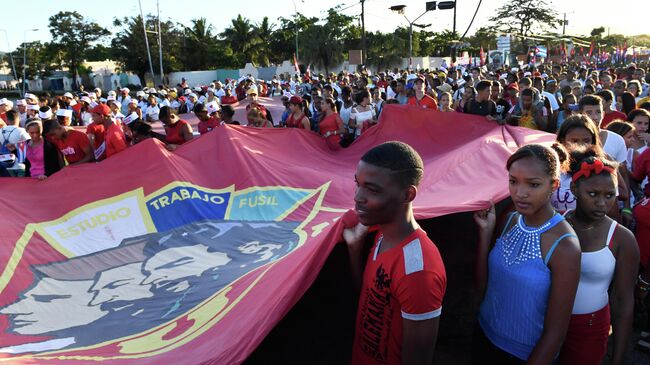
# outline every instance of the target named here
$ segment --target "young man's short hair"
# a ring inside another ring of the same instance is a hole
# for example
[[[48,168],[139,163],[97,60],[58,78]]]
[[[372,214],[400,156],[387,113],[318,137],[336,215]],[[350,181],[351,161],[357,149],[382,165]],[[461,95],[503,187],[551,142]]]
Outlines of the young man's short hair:
[[[483,80],[479,82],[478,82],[475,87],[476,91],[479,92],[483,90],[488,89],[492,86],[492,82],[491,81]]]
[[[583,111],[584,107],[587,106],[603,106],[603,100],[600,96],[594,95],[584,95],[579,101],[579,111]]]
[[[57,119],[51,119],[43,122],[43,134],[46,135],[50,133],[52,131],[62,126],[60,124]]]
[[[402,187],[406,187],[411,185],[418,186],[423,175],[424,168],[422,160],[419,154],[412,147],[405,143],[397,141],[390,141],[379,145],[371,149],[362,156],[361,161],[374,166],[385,168],[391,170],[391,174]]]
[[[606,102],[610,102],[614,99],[614,95],[612,91],[610,90],[604,89],[606,90],[602,90],[596,93],[596,95],[600,97]]]

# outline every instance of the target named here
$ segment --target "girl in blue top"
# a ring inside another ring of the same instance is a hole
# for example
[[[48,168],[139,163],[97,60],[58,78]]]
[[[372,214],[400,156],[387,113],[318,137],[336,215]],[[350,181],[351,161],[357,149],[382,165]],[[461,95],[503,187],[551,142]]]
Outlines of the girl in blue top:
[[[517,211],[510,215],[493,247],[491,245],[496,220],[493,204],[489,209],[475,212],[474,219],[479,229],[479,238],[477,264],[477,283],[479,292],[483,299],[480,309],[479,320],[473,351],[473,364],[552,364],[559,352],[568,326],[580,274],[580,246],[572,228],[552,207],[550,199],[559,182],[561,161],[566,159],[566,152],[557,143],[553,149],[540,145],[528,145],[521,148],[508,159],[506,167],[509,173],[509,189],[511,198]],[[558,154],[563,153],[562,160]]]

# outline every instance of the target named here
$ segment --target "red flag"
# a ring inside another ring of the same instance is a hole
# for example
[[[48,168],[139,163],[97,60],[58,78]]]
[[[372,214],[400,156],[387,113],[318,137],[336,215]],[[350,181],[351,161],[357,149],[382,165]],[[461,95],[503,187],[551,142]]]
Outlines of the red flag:
[[[591,58],[594,50],[595,45],[593,41],[592,41],[590,45],[589,53],[588,57]]]
[[[294,52],[293,57],[293,61],[296,73],[299,75],[300,75],[300,71],[296,55]]]
[[[484,66],[485,64],[485,55],[483,47],[481,45],[480,52],[480,66]]]
[[[32,363],[58,365],[94,362],[108,365],[129,364],[231,364],[243,362],[310,287],[341,236],[344,223],[341,215],[354,207],[354,173],[360,157],[373,146],[391,140],[405,141],[421,154],[425,171],[413,209],[417,220],[479,209],[489,200],[500,201],[509,195],[505,161],[519,146],[532,143],[551,144],[555,135],[522,128],[485,123],[484,117],[466,114],[445,113],[402,105],[386,105],[377,125],[367,130],[348,149],[332,151],[322,137],[309,131],[221,126],[169,153],[158,140],[148,139],[100,163],[69,167],[43,181],[8,178],[2,181],[1,204],[13,211],[3,217],[0,273],[0,346],[5,350],[0,356],[6,363]],[[268,109],[283,111],[279,100],[260,98]],[[80,186],[94,186],[82,192],[69,187],[72,180]],[[181,117],[195,124],[197,118],[188,114]],[[481,184],[476,184],[477,172],[481,172]],[[34,300],[37,295],[48,300]]]

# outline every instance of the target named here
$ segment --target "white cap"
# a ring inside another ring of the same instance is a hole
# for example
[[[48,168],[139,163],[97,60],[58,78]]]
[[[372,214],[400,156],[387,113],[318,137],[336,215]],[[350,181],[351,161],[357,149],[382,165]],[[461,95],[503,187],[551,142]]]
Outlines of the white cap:
[[[132,104],[138,105],[136,104],[138,104],[138,100],[134,98],[132,98],[129,103]]]
[[[32,104],[28,104],[27,106],[26,104],[26,110],[34,110],[38,111],[39,110],[39,106],[37,105]]]
[[[116,96],[116,92],[114,90],[110,90],[108,93],[108,96],[112,96],[114,97]]]
[[[507,79],[508,74],[506,73],[504,73],[500,75],[499,77],[500,81],[502,78],[503,80]]]
[[[146,96],[146,93],[143,91],[137,91],[136,94],[137,97],[143,96],[142,97]]]
[[[69,105],[72,106],[78,105],[77,104],[77,102],[73,99],[71,99]]]
[[[190,95],[192,92],[192,90],[188,88],[189,89],[185,89],[184,94],[185,95]]]
[[[464,79],[458,79],[456,83],[458,87],[462,87],[466,82]]]
[[[68,117],[72,117],[73,113],[73,111],[69,109],[58,109],[56,113],[56,116]]]
[[[24,97],[26,98],[24,99],[29,99],[37,101],[38,99],[35,94],[29,93],[25,93]]]
[[[47,120],[52,118],[53,114],[51,109],[49,107],[48,110],[45,112],[39,111],[39,117],[44,120]]]
[[[193,93],[190,93],[188,96],[188,98],[193,98],[198,99],[197,95]]]
[[[140,117],[138,115],[136,112],[132,112],[131,114],[125,117],[122,121],[123,123],[128,125]]]
[[[207,104],[207,110],[209,114],[212,114],[221,110],[220,106],[215,102],[211,102]]]
[[[543,73],[542,72],[541,77],[544,79],[548,78],[548,74],[547,73]]]
[[[68,98],[73,99],[73,95],[69,92],[65,92],[67,93],[64,93],[63,97],[64,97]]]
[[[92,102],[92,100],[87,96],[82,96],[80,100],[87,103],[87,104],[91,104]]]
[[[93,103],[92,101],[89,105],[90,108],[93,108],[97,106],[98,105],[99,105],[98,103],[93,101]]]
[[[213,93],[214,95],[215,91],[213,88],[212,88],[208,88],[207,91]]]
[[[0,105],[3,105],[8,104],[11,102],[6,98],[1,98],[0,101]]]
[[[116,100],[115,96],[113,95],[109,95],[106,99],[106,101],[112,101]]]
[[[167,96],[167,91],[163,89],[162,89],[158,91],[159,94],[163,96]]]
[[[96,98],[97,97],[96,93],[92,92],[89,92],[88,94],[88,98],[89,96],[92,100],[92,98]]]
[[[97,86],[94,90],[94,91],[99,92],[101,92],[101,89],[98,87]]]
[[[525,72],[524,73],[524,77],[527,77],[532,75],[531,72],[527,71]]]
[[[122,88],[120,91],[122,92],[127,91],[125,92],[130,93],[130,89],[126,87]]]
[[[155,88],[151,88],[146,91],[150,94],[155,94],[157,92]]]
[[[109,100],[109,103],[115,104],[118,108],[121,108],[121,102],[117,101],[119,100],[114,99],[113,100]]]
[[[100,97],[99,102],[104,104],[107,103],[108,100],[105,98],[101,98]]]
[[[16,101],[16,105],[19,106],[25,106],[27,104],[25,99],[20,99]]]
[[[200,92],[202,90],[201,87],[198,86],[194,88],[194,91]]]

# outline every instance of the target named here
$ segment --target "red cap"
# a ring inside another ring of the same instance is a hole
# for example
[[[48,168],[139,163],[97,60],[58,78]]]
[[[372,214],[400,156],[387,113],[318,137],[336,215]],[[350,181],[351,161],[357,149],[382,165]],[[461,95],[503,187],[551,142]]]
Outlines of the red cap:
[[[292,104],[301,105],[303,101],[303,100],[300,96],[294,95],[289,99],[289,103]]]
[[[91,108],[91,113],[93,113],[105,116],[109,116],[111,113],[111,111],[108,105],[104,104],[99,104],[92,109]]]
[[[508,85],[507,84],[506,89],[513,89],[518,91],[519,89],[518,85],[516,84],[518,83],[512,83]]]

